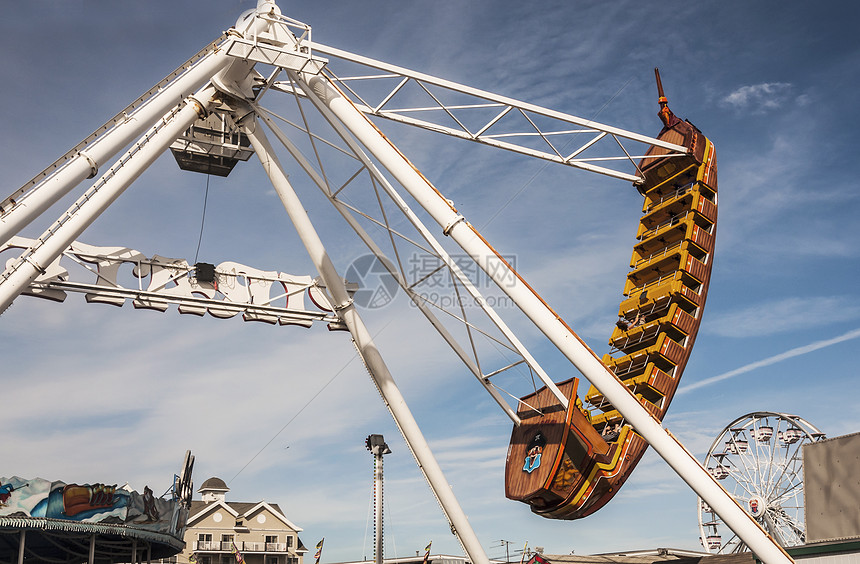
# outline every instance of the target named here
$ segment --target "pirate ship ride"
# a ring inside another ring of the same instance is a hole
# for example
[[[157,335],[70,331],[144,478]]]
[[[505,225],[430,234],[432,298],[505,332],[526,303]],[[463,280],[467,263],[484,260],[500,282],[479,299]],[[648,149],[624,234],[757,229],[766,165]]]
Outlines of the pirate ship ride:
[[[668,107],[658,72],[655,68],[659,94],[660,116],[664,126],[657,139],[682,145],[689,150],[685,157],[666,158],[666,150],[653,145],[638,165],[644,181],[634,186],[645,198],[619,312],[619,320],[609,340],[611,352],[603,356],[602,363],[657,420],[663,420],[688,361],[700,325],[711,274],[717,215],[717,166],[714,145],[690,122],[677,118]],[[546,386],[520,399],[517,413],[523,422],[513,430],[506,465],[506,497],[529,504],[534,513],[557,519],[580,519],[598,510],[614,496],[636,466],[649,445],[616,408],[592,384],[583,401],[577,396],[578,378],[557,385],[570,400],[566,409]]]

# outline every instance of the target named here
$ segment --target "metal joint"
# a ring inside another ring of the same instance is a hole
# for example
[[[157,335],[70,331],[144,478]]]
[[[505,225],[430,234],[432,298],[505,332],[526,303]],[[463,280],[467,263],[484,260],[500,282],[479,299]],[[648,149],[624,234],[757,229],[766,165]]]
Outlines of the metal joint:
[[[449,236],[454,227],[460,222],[465,220],[464,215],[458,214],[456,218],[451,222],[443,229],[443,233],[445,236]]]
[[[98,173],[99,167],[97,163],[86,153],[82,151],[79,151],[79,155],[85,159],[91,168],[91,172],[87,178],[88,179],[94,178]]]
[[[29,255],[25,257],[24,256],[24,260],[32,265],[40,274],[44,275],[48,272],[36,262],[33,260],[31,255]]]
[[[209,114],[205,104],[196,98],[192,95],[186,99],[186,103],[195,105],[195,110],[198,115],[200,119],[206,118]]]
[[[355,301],[351,298],[346,301],[346,302],[336,305],[333,306],[333,311],[337,312],[343,310],[352,305]]]

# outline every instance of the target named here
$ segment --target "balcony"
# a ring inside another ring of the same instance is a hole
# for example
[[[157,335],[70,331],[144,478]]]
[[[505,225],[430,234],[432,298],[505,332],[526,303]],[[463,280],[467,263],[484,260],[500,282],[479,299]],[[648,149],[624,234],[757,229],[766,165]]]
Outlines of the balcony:
[[[262,542],[236,541],[235,544],[238,550],[244,553],[287,553],[289,548],[285,542],[270,543]],[[193,541],[192,548],[193,552],[213,552],[226,553],[231,552],[233,542],[227,541],[223,542],[215,541]]]

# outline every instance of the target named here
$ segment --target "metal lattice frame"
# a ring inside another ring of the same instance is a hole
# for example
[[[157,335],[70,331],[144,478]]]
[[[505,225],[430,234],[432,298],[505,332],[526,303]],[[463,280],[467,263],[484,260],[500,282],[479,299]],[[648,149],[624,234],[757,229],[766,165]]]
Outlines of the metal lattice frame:
[[[665,149],[667,156],[681,156],[688,152],[685,147],[640,134],[439,78],[321,44],[316,43],[312,45],[315,52],[353,63],[370,74],[338,76],[328,67],[326,72],[333,84],[338,85],[343,93],[350,96],[355,108],[366,114],[581,169],[636,183],[641,181],[637,163],[651,145]],[[292,83],[275,83],[274,88],[291,91]],[[624,167],[635,170],[634,174],[622,171]],[[605,166],[614,163],[616,168]]]

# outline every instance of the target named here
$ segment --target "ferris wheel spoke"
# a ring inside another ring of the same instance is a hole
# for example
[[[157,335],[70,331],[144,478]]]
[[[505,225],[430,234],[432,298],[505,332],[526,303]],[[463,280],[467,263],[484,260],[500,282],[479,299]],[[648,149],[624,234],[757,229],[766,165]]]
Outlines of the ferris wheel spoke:
[[[801,480],[796,480],[788,487],[772,498],[776,501],[780,501],[789,499],[795,497],[800,494],[802,494],[802,489],[803,485]]]
[[[795,456],[791,458],[787,458],[786,463],[782,465],[781,470],[775,481],[772,491],[781,483],[783,478],[786,477],[790,483],[795,484],[801,482],[798,476],[799,472],[798,467],[802,467],[802,459]],[[805,441],[798,441],[797,445],[802,443]],[[791,477],[789,477],[789,472],[791,472]]]
[[[784,521],[787,527],[792,530],[795,535],[803,541],[805,537],[805,528],[803,523],[793,519],[784,512],[779,512],[776,518],[780,521]]]
[[[778,444],[783,431],[781,429],[783,422],[783,418],[778,418],[775,426],[774,427],[773,446],[771,452],[769,467],[768,483],[773,479],[770,471],[777,467],[777,463],[775,458],[779,449]]]
[[[750,497],[755,496],[757,492],[751,490],[748,486],[756,482],[753,476],[750,475],[749,470],[746,466],[738,467],[732,459],[729,459],[729,463],[736,469],[736,472],[739,476],[734,475],[731,469],[729,471],[736,484],[735,495],[738,494],[736,490],[738,486],[746,492]],[[739,477],[744,479],[739,479]]]
[[[728,543],[727,543],[726,547],[732,546],[730,553],[736,553],[745,552],[747,549],[746,545],[734,534]]]
[[[736,459],[727,452],[723,458],[724,460],[729,462],[748,482],[755,482],[754,477],[751,475],[750,470],[742,453],[737,454],[737,459],[740,460],[740,465],[737,464]],[[737,478],[735,478],[738,482]]]
[[[793,520],[787,515],[780,511],[770,511],[768,514],[770,524],[777,528],[777,535],[781,538],[783,546],[790,546],[801,543],[804,539],[804,531],[803,524]]]

